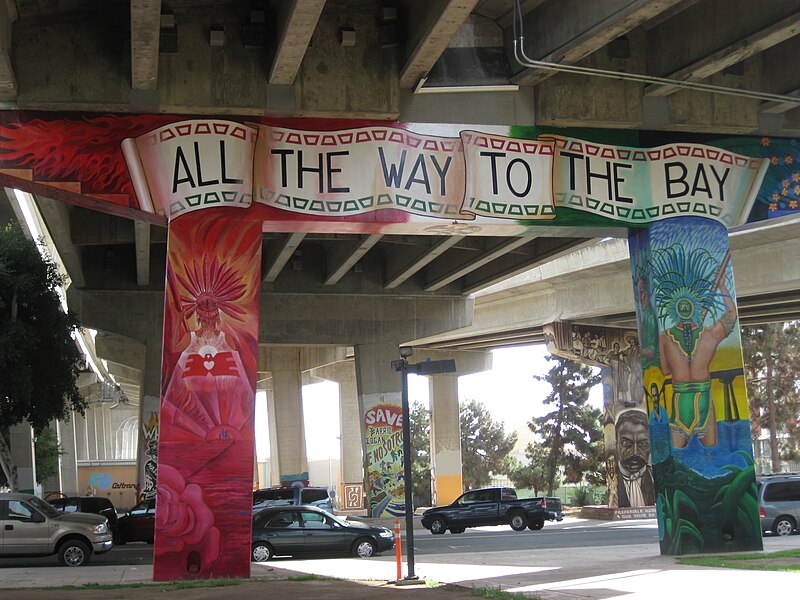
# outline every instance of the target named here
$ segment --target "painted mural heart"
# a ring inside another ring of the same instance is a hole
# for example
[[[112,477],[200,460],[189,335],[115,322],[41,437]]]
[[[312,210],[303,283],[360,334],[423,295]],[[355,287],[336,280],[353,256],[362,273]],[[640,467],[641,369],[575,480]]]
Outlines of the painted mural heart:
[[[205,368],[209,371],[211,371],[216,363],[212,360],[205,360],[203,364]]]

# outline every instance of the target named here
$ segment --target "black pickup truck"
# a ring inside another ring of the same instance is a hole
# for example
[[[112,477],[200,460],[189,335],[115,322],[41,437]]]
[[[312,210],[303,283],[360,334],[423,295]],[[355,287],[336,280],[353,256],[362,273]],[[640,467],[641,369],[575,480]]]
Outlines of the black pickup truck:
[[[443,534],[449,529],[451,533],[462,533],[469,527],[508,524],[516,531],[522,531],[526,529],[537,530],[542,528],[545,520],[561,521],[563,517],[562,507],[560,498],[544,497],[518,499],[514,489],[496,487],[479,489],[466,492],[449,505],[432,508],[424,512],[421,521],[422,525],[434,534]]]

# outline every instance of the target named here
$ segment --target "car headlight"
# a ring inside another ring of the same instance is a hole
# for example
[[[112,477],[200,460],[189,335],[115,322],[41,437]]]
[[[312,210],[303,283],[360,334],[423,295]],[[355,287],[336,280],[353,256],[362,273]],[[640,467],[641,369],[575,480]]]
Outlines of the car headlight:
[[[386,530],[381,531],[379,535],[383,538],[392,538],[393,534],[391,530],[386,529]]]
[[[104,523],[100,523],[102,524],[94,525],[92,528],[93,533],[99,534],[103,534],[108,532],[108,529],[106,524]]]

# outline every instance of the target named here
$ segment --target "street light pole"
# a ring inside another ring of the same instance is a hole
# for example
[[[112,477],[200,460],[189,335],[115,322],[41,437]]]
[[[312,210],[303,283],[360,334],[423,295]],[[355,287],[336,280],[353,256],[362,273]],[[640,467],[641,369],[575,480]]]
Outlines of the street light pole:
[[[413,523],[413,491],[410,422],[410,412],[408,396],[408,363],[404,355],[402,361],[402,390],[403,442],[404,477],[405,497],[406,542],[408,573],[405,579],[414,580],[419,579],[415,574],[414,540]]]

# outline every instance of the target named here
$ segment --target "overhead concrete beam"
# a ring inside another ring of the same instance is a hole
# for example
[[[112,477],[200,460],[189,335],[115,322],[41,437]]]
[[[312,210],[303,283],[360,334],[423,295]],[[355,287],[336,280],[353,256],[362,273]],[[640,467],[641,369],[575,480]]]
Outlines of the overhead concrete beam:
[[[150,250],[151,232],[150,223],[143,221],[134,221],[135,250],[136,260],[137,286],[147,286],[150,282]]]
[[[474,271],[491,262],[497,258],[514,250],[532,241],[535,238],[529,237],[513,238],[498,245],[465,264],[452,270],[430,282],[424,287],[425,291],[434,291],[440,289],[467,274]]]
[[[741,61],[751,57],[800,33],[800,12],[797,12],[747,37],[740,39],[693,63],[681,69],[668,74],[664,77],[681,81],[701,81]],[[645,95],[656,96],[668,96],[680,90],[679,86],[654,84],[645,87]]]
[[[325,0],[292,0],[276,3],[280,6],[278,31],[280,31],[276,53],[269,74],[269,84],[288,85],[293,84],[325,4]]]
[[[324,282],[326,286],[334,285],[339,282],[350,269],[383,237],[383,234],[370,234],[362,238],[357,244],[339,263],[330,273]]]
[[[684,0],[609,0],[601,2],[585,2],[581,0],[563,0],[549,3],[530,13],[524,18],[524,33],[523,48],[529,58],[545,62],[572,65],[663,12],[672,8]],[[538,84],[554,75],[555,71],[527,68],[511,78],[513,83],[529,86]]]
[[[70,208],[67,204],[40,196],[36,196],[36,201],[39,209],[47,225],[47,229],[57,249],[72,284],[81,288],[85,286],[85,281],[79,248],[72,241],[70,231]]]
[[[0,102],[14,102],[17,98],[17,83],[10,57],[12,42],[12,23],[16,20],[18,16],[16,4],[13,0],[0,0]]]
[[[288,235],[283,244],[278,254],[268,268],[263,278],[264,283],[274,282],[286,264],[292,256],[306,235],[305,233],[296,232]]]
[[[134,90],[153,90],[158,88],[158,71],[160,30],[161,0],[131,0],[130,6],[131,20],[131,85]]]
[[[759,107],[759,112],[763,114],[779,114],[787,112],[798,107],[798,103],[788,102],[771,101],[769,102],[763,102]],[[800,89],[794,89],[782,95],[790,96],[796,98],[800,97]]]
[[[95,338],[95,345],[98,356],[101,358],[118,365],[123,365],[140,373],[144,370],[145,364],[145,358],[146,347],[144,342],[121,335],[107,332],[99,332]]]
[[[399,87],[409,89],[416,87],[432,68],[477,4],[477,0],[439,0],[428,2],[415,8],[414,29],[409,37],[413,40],[414,46],[401,70]]]
[[[449,236],[434,244],[431,248],[427,249],[396,273],[390,276],[384,285],[384,289],[393,289],[401,284],[418,272],[428,264],[443,254],[448,249],[462,240],[465,236]]]

